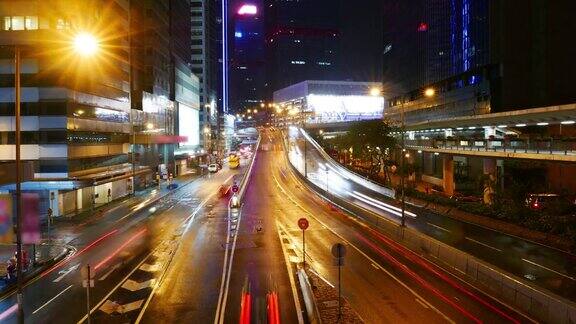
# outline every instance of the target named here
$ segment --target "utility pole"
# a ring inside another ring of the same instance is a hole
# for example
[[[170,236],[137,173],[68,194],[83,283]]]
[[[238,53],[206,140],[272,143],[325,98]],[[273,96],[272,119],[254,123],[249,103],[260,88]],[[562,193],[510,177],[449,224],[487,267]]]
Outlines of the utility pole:
[[[307,177],[307,141],[305,137],[304,138],[304,175],[306,179]]]
[[[18,323],[24,323],[23,298],[22,288],[23,284],[22,271],[22,264],[23,260],[22,255],[22,215],[21,211],[22,207],[21,194],[21,139],[21,110],[20,112],[21,90],[20,88],[21,84],[20,76],[21,78],[21,50],[17,44],[14,49],[15,71],[15,151],[16,187],[16,219],[17,253],[17,292],[18,314]]]
[[[401,109],[401,126],[402,130],[401,133],[402,138],[401,139],[401,155],[400,159],[401,181],[401,226],[405,228],[405,188],[404,190],[405,184],[405,166],[404,168],[405,163],[404,158],[405,160],[405,128],[404,105],[402,102]]]

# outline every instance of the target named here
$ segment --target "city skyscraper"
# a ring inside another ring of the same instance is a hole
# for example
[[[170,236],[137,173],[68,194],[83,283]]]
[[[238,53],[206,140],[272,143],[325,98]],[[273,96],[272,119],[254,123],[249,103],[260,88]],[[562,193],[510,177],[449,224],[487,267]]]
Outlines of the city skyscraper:
[[[342,66],[341,56],[342,52],[341,33],[339,24],[341,20],[340,1],[314,1],[307,0],[298,2],[284,1],[265,1],[265,5],[267,60],[267,69],[268,87],[270,94],[274,91],[305,80],[335,80],[340,78]]]
[[[247,108],[257,106],[264,101],[265,95],[266,72],[265,59],[265,36],[263,14],[263,5],[261,1],[256,1],[248,2],[238,1],[232,7],[231,11],[233,35],[230,37],[229,58],[230,56],[229,69],[230,70],[229,103],[230,107],[236,111],[241,111]]]

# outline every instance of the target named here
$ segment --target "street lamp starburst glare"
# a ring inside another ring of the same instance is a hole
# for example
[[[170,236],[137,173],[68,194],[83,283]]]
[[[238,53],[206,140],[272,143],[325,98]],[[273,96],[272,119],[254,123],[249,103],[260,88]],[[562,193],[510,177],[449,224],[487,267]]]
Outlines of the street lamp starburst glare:
[[[91,34],[83,32],[74,37],[74,48],[80,55],[85,56],[89,56],[94,55],[98,51],[99,47],[99,43],[97,39]]]

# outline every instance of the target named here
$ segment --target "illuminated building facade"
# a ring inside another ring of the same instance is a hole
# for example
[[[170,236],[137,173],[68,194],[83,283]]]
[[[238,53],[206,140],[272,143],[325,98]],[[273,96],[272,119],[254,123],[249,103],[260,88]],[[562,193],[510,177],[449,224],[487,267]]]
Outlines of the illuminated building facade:
[[[497,112],[526,108],[571,103],[576,99],[570,88],[574,83],[576,73],[571,55],[567,51],[563,40],[571,37],[575,24],[566,13],[576,10],[576,3],[569,1],[545,2],[534,0],[525,1],[515,0],[511,1],[501,0],[488,1],[480,0],[438,0],[409,2],[396,0],[387,2],[384,11],[383,90],[391,97],[390,103],[394,106],[419,101],[421,107],[439,106],[464,101],[486,103],[490,108],[486,111]],[[429,87],[436,87],[437,96],[424,98],[423,90]]]
[[[381,119],[383,115],[384,101],[383,96],[370,94],[375,87],[380,87],[380,83],[372,82],[321,81],[306,80],[274,92],[274,102],[277,106],[276,120],[280,119],[282,124],[298,124],[303,123],[308,124],[315,123],[339,123],[372,119]]]
[[[0,5],[0,16],[2,20],[0,31],[0,73],[3,81],[0,85],[0,166],[3,170],[14,160],[15,141],[14,122],[14,45],[19,45],[22,52],[22,98],[21,103],[22,141],[21,152],[24,163],[33,165],[33,170],[22,186],[23,190],[38,191],[41,199],[40,211],[43,215],[50,206],[55,216],[67,214],[126,195],[132,191],[130,149],[129,54],[129,0],[83,0],[73,1],[61,0],[17,1],[1,0]],[[70,44],[74,36],[82,31],[89,32],[100,40],[100,50],[91,57],[82,59]],[[14,184],[7,184],[1,190],[13,190]]]

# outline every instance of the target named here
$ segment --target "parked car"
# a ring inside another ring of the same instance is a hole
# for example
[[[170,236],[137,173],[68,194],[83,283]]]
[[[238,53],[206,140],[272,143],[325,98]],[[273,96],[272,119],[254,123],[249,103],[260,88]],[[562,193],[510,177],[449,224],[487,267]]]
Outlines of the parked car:
[[[539,193],[537,194],[529,194],[526,199],[526,206],[534,210],[542,210],[553,209],[557,210],[561,214],[573,212],[576,210],[576,202],[574,198],[570,196],[553,193]]]
[[[208,171],[212,173],[214,173],[218,171],[219,169],[218,165],[214,163],[208,166]]]

